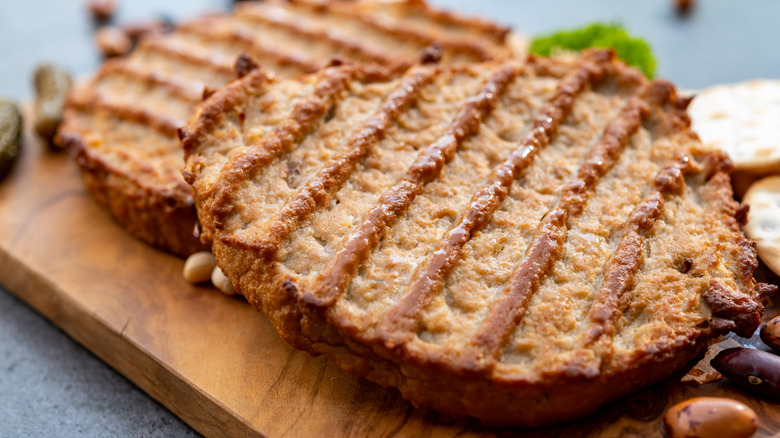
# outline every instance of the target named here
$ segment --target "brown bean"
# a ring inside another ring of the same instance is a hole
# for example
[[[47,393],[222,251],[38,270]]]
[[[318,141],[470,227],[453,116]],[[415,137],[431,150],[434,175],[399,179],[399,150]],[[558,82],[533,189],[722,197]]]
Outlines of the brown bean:
[[[731,348],[722,351],[711,360],[711,365],[733,383],[751,391],[773,397],[780,397],[780,356],[764,351],[746,348]]]
[[[768,346],[776,350],[780,350],[780,316],[778,316],[768,322],[762,327],[760,332],[760,336],[763,342]]]
[[[36,132],[47,140],[51,141],[55,135],[63,116],[63,109],[67,93],[72,85],[72,79],[67,71],[57,66],[49,64],[45,64],[37,67],[34,74],[34,86],[36,94],[35,108],[36,106],[35,125]]]
[[[125,55],[131,50],[133,45],[131,40],[123,30],[113,26],[106,26],[99,29],[95,35],[95,40],[97,45],[104,57],[108,58]]]
[[[754,411],[742,403],[728,398],[710,397],[697,397],[679,403],[671,407],[666,413],[664,418],[665,428],[670,438],[747,438],[754,434],[758,427],[758,421]]]

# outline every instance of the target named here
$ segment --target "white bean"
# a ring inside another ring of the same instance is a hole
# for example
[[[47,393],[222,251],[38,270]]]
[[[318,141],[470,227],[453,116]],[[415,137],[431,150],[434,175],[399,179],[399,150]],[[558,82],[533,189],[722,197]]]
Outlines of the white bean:
[[[229,278],[226,276],[224,274],[219,267],[215,267],[211,274],[211,280],[214,286],[224,294],[227,295],[233,295],[236,293],[234,288]]]
[[[184,265],[183,271],[183,275],[186,281],[192,284],[206,282],[211,278],[212,272],[216,266],[216,261],[214,256],[212,253],[205,251],[200,251],[189,256]]]

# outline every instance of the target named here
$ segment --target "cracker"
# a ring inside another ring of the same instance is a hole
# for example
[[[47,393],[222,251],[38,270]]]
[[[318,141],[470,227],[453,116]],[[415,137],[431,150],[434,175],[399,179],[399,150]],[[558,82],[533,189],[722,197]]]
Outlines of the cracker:
[[[744,231],[749,238],[756,241],[759,258],[774,272],[780,275],[780,176],[770,176],[759,181],[751,186],[746,193],[743,201],[750,205],[749,221],[744,227]]]
[[[707,88],[698,93],[689,108],[689,112],[694,129],[699,135],[706,148],[725,151],[734,162],[736,170],[752,172],[780,171],[780,103],[780,81],[774,80],[757,79],[740,83],[719,85]]]

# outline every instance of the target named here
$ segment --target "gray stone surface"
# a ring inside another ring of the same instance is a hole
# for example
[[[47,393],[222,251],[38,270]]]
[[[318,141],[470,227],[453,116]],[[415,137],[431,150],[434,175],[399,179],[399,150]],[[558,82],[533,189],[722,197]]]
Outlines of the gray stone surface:
[[[200,435],[76,342],[5,290],[0,287],[0,437],[179,437],[194,437]]]
[[[198,434],[172,414],[24,304],[0,288],[0,437],[128,437],[190,437]],[[579,25],[595,20],[623,22],[632,34],[643,36],[651,43],[659,59],[659,75],[676,81],[681,87],[695,89],[721,82],[739,81],[755,77],[780,77],[780,59],[774,46],[778,36],[776,21],[780,14],[780,2],[773,0],[752,0],[748,3],[729,0],[700,0],[690,17],[680,18],[673,12],[671,0],[626,1],[536,0],[514,1],[488,0],[431,0],[436,4],[452,6],[464,11],[492,18],[530,34]],[[84,11],[85,0],[0,0],[0,96],[25,100],[31,97],[30,75],[37,62],[50,61],[65,65],[78,76],[94,70],[99,62],[91,37],[92,25]],[[121,21],[136,20],[162,14],[177,18],[191,16],[203,10],[224,10],[230,3],[226,0],[124,0],[117,18]]]

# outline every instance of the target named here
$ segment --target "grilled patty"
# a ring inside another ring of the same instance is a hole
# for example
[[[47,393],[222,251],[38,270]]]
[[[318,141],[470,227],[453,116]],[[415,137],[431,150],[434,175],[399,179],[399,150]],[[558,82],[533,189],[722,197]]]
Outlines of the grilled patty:
[[[325,355],[350,372],[397,389],[414,404],[457,416],[475,416],[490,425],[543,426],[582,417],[608,402],[667,377],[704,352],[713,338],[730,331],[749,336],[758,325],[765,301],[774,288],[754,281],[755,249],[739,230],[728,175],[731,165],[724,155],[703,150],[671,82],[648,81],[601,49],[576,58],[494,62],[457,67],[420,64],[399,75],[379,77],[357,64],[328,68],[300,80],[282,80],[258,71],[230,84],[198,106],[182,135],[186,159],[185,178],[193,187],[204,240],[212,243],[220,267],[249,302],[267,315],[281,335],[295,347]]]
[[[149,36],[126,58],[108,61],[93,78],[73,91],[68,100],[58,142],[73,150],[87,186],[96,200],[108,209],[118,222],[139,238],[163,249],[186,256],[204,247],[192,234],[196,216],[189,187],[181,178],[182,156],[177,131],[188,119],[193,108],[203,97],[235,77],[235,61],[243,52],[258,61],[263,68],[286,78],[316,71],[334,59],[351,59],[383,66],[391,71],[403,71],[421,58],[440,59],[446,63],[459,63],[505,57],[510,54],[504,42],[507,30],[494,24],[433,9],[420,0],[397,2],[333,2],[322,4],[265,1],[240,4],[231,14],[206,16],[180,25],[170,34]]]

